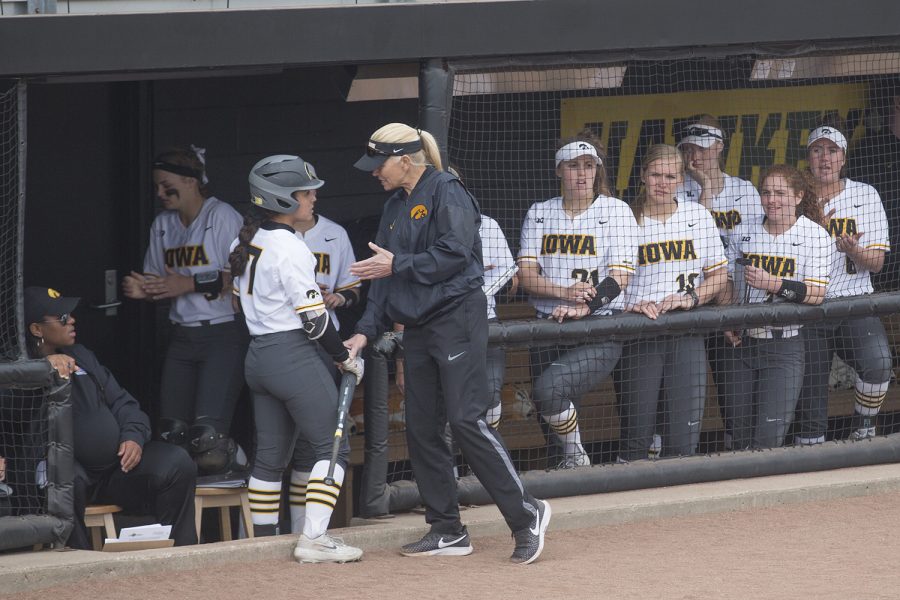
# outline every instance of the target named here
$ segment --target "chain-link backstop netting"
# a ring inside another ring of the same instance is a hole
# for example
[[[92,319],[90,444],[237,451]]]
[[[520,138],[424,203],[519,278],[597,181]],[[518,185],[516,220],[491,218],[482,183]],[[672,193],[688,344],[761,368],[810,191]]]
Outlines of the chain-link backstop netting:
[[[487,287],[498,295],[494,317],[507,325],[530,319],[630,321],[628,332],[580,339],[532,336],[524,343],[492,344],[488,359],[489,391],[500,408],[488,412],[488,421],[502,415],[499,428],[521,471],[726,451],[867,438],[895,431],[898,398],[892,382],[899,338],[895,315],[806,313],[803,321],[756,322],[732,318],[716,325],[724,306],[740,307],[748,316],[777,304],[817,307],[859,298],[862,303],[900,289],[900,261],[895,258],[900,226],[900,96],[894,97],[900,53],[846,53],[787,58],[748,56],[587,63],[572,57],[565,65],[513,66],[456,65],[447,155],[487,216],[482,226]],[[402,393],[391,393],[393,479],[409,478],[402,440]],[[702,308],[695,325],[678,330],[642,332],[636,316],[648,324],[660,315]],[[513,261],[519,266],[515,281],[506,284]]]
[[[20,169],[23,164],[22,157],[19,102],[20,90],[16,85],[6,88],[0,84],[0,361],[15,360],[23,356],[16,317],[20,290],[18,283],[21,241],[20,236],[20,187]]]

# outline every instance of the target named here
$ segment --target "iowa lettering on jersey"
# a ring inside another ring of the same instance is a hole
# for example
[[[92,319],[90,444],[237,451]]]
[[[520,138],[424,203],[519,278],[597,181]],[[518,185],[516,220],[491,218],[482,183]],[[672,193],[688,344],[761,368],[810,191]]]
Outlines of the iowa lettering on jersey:
[[[165,249],[165,262],[167,266],[171,268],[178,267],[186,267],[205,266],[210,264],[203,245],[198,245],[194,246],[188,246],[169,248]]]
[[[655,242],[638,246],[638,265],[652,264],[667,261],[692,260],[698,258],[696,252],[693,239],[686,240],[672,240],[661,242]]]
[[[851,235],[858,233],[857,223],[855,218],[833,218],[829,221],[828,228],[828,234],[833,237],[846,234]]]
[[[543,234],[540,254],[545,255],[558,254],[565,255],[596,255],[595,237],[591,235],[577,234]]]
[[[740,212],[736,210],[731,210],[727,211],[710,211],[716,222],[717,228],[727,230],[731,230],[741,223],[742,221]]]
[[[777,277],[791,277],[795,275],[796,267],[796,262],[795,258],[755,254],[744,254],[744,257],[749,260],[754,267],[761,268],[770,274]]]
[[[330,254],[326,253],[313,252],[317,262],[315,272],[321,274],[331,274],[330,259]]]

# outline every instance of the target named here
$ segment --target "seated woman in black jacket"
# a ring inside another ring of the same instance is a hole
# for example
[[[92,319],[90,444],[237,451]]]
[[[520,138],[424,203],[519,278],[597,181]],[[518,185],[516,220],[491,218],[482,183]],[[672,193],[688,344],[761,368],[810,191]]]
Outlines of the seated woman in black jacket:
[[[140,408],[135,398],[123,388],[90,350],[75,342],[75,320],[72,314],[80,299],[63,297],[55,290],[42,287],[27,287],[24,294],[29,353],[32,358],[48,358],[62,377],[72,379],[71,398],[73,407],[75,470],[74,493],[75,527],[68,541],[70,548],[91,549],[83,518],[87,504],[106,503],[121,505],[125,510],[154,516],[162,524],[172,525],[171,536],[177,545],[197,544],[194,520],[194,499],[196,468],[189,456],[182,448],[166,443],[150,441],[151,434],[149,418]]]

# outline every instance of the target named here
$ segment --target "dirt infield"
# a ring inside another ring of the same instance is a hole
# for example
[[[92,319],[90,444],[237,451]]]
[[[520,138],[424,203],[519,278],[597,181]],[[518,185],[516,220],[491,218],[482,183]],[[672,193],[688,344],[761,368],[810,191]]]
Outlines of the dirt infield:
[[[512,547],[510,538],[475,538],[476,553],[464,558],[406,558],[389,551],[369,551],[361,563],[344,565],[298,565],[291,562],[234,564],[206,570],[80,582],[33,592],[0,596],[5,599],[40,600],[57,597],[75,600],[182,598],[221,600],[256,598],[274,600],[307,598],[438,599],[458,600],[462,597],[524,600],[548,598],[679,599],[764,599],[900,598],[900,571],[895,564],[900,552],[900,492],[848,499],[789,505],[773,508],[663,519],[581,530],[554,532],[551,521],[545,553],[537,563],[522,567],[506,562]]]

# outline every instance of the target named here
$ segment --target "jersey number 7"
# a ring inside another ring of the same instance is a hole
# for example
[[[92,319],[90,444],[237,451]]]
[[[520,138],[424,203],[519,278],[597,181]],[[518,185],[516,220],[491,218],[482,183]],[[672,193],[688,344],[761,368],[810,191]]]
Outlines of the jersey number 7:
[[[248,249],[248,253],[251,257],[249,271],[249,277],[247,294],[252,296],[257,263],[263,250],[262,248],[256,246],[250,245]]]

